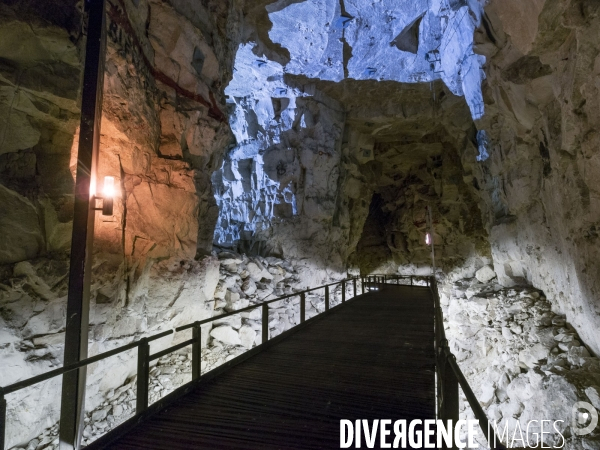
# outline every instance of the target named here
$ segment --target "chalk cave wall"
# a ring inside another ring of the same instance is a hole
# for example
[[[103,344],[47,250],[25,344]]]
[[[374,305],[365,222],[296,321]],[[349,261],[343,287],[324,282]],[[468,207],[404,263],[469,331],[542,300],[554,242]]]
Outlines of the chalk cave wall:
[[[117,189],[114,216],[96,215],[92,299],[90,318],[90,355],[125,344],[143,335],[211,316],[215,307],[212,301],[219,278],[219,261],[211,254],[214,229],[218,212],[210,179],[233,138],[229,127],[223,90],[231,76],[241,8],[236,1],[173,2],[116,0],[107,2],[107,54],[99,164],[99,181],[106,175],[115,176]],[[82,3],[73,1],[29,2],[11,1],[0,4],[0,259],[0,375],[3,385],[41,373],[61,364],[63,350],[68,268],[72,222],[73,193],[79,119],[81,77],[85,38],[81,33]],[[8,442],[14,444],[28,440],[57,420],[59,377],[9,397]],[[124,354],[88,370],[88,410],[103,402],[101,393],[120,386],[135,369],[132,355]]]
[[[430,260],[425,241],[425,207],[439,196],[443,201],[434,206],[438,224],[435,240],[440,246],[439,263],[446,271],[459,270],[465,263],[472,271],[490,262],[490,253],[470,179],[462,179],[461,159],[466,139],[476,141],[477,131],[471,118],[472,104],[453,93],[462,80],[450,72],[447,80],[408,84],[385,80],[412,77],[402,61],[402,72],[374,76],[359,69],[361,55],[384,58],[390,44],[385,40],[407,17],[382,19],[385,11],[371,12],[363,3],[352,6],[353,13],[362,15],[350,21],[333,1],[296,3],[261,1],[246,5],[244,43],[237,51],[233,81],[226,89],[231,121],[237,144],[226,156],[222,168],[212,176],[220,212],[214,243],[258,253],[281,255],[341,274],[347,267],[351,273],[386,272],[428,273]],[[371,248],[358,243],[370,234],[364,227],[373,195],[383,195],[388,222],[383,225],[383,245]],[[463,51],[448,28],[444,47],[459,45],[453,52]],[[348,32],[331,25],[348,19]],[[361,47],[369,38],[374,43],[371,54]],[[411,6],[430,14],[426,1]],[[285,41],[286,25],[297,39]],[[394,48],[394,57],[410,55]],[[348,41],[356,47],[352,61]],[[426,45],[438,45],[425,35]],[[444,6],[452,16],[458,9]],[[318,36],[306,30],[320,29]],[[389,4],[388,8],[399,9],[399,4]],[[293,15],[296,24],[287,23]]]
[[[486,8],[489,34],[482,29],[475,49],[488,57],[484,95],[487,113],[478,126],[489,134],[489,158],[482,163],[465,163],[466,172],[477,179],[484,221],[489,232],[495,270],[502,285],[529,284],[545,291],[557,312],[564,313],[594,353],[600,353],[598,296],[600,280],[597,231],[600,208],[598,201],[598,159],[600,116],[599,108],[600,64],[599,8],[597,2],[587,1],[548,1],[534,2],[492,1]]]

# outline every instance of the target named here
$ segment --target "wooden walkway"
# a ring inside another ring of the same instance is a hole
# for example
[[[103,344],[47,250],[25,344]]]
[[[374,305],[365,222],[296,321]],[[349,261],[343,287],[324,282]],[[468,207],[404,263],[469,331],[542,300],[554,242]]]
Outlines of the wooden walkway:
[[[435,419],[434,363],[434,305],[429,289],[416,287],[386,285],[381,291],[368,294],[351,302],[300,330],[290,337],[243,362],[203,385],[168,408],[140,425],[108,448],[114,449],[287,449],[340,449],[340,419]]]

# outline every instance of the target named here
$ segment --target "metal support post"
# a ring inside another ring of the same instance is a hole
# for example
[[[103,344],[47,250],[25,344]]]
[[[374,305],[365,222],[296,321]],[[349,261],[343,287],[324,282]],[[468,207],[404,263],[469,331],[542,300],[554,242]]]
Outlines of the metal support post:
[[[300,298],[300,322],[303,323],[305,322],[306,308],[306,304],[305,293],[301,293]]]
[[[2,390],[0,387],[0,449],[5,449],[6,429],[6,414],[7,404]]]
[[[344,281],[343,280],[341,284],[342,290],[342,294],[341,292],[342,300],[341,298],[342,303],[344,303],[346,299],[346,282]]]
[[[105,26],[105,0],[86,0],[85,9],[88,15],[87,37],[83,80],[79,146],[78,151],[74,203],[74,213],[72,233],[65,336],[64,365],[73,364],[87,357],[88,343],[89,308],[95,212],[96,171],[99,149],[106,39]],[[61,450],[79,449],[83,425],[86,376],[86,367],[63,374],[62,387],[59,440]]]
[[[443,380],[441,384],[442,390],[440,409],[440,419],[446,421],[451,420],[454,425],[459,419],[459,383],[448,361],[448,359],[444,354],[442,365],[443,369],[442,374]],[[452,446],[450,447],[443,447],[446,448],[453,449],[456,447]]]
[[[357,293],[357,280],[355,277],[353,280],[353,298],[356,297]]]
[[[329,286],[325,286],[325,309],[327,312],[330,308],[330,297]]]
[[[269,322],[268,324],[269,318],[268,305],[267,303],[263,303],[262,308],[262,343],[264,343],[268,341],[269,337]]]
[[[199,322],[195,322],[193,329],[193,333],[192,337],[194,341],[192,345],[192,380],[196,380],[200,378],[201,374],[201,327]]]
[[[363,295],[365,292],[365,278],[361,278],[361,289]]]
[[[149,372],[149,366],[150,346],[147,338],[143,338],[139,343],[138,348],[137,375],[137,387],[136,410],[136,414],[139,414],[145,411],[148,407]]]

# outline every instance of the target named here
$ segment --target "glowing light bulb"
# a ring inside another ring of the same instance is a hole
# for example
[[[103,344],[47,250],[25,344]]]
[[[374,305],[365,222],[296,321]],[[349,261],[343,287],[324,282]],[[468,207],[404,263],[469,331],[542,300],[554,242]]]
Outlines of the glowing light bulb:
[[[114,181],[114,177],[110,176],[106,176],[104,177],[104,181],[103,194],[104,198],[113,198],[115,194]]]
[[[425,237],[426,246],[427,245],[431,245],[431,236],[428,232]]]
[[[114,198],[115,194],[114,177],[110,176],[105,176],[104,178],[103,195],[102,199],[103,203],[102,210],[102,215],[109,216],[113,215],[113,208]]]
[[[582,414],[583,418],[583,419],[587,421],[588,417],[589,419],[589,414],[586,412]]]

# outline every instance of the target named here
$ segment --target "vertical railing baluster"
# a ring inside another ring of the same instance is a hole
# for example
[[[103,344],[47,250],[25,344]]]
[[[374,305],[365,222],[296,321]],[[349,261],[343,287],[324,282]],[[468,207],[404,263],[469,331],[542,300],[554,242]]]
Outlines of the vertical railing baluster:
[[[5,446],[6,430],[6,415],[7,405],[2,388],[0,388],[0,450],[4,450]]]
[[[357,280],[356,276],[353,280],[353,298],[356,297],[357,293]]]
[[[327,312],[330,308],[330,297],[329,286],[325,286],[325,309]]]
[[[452,355],[448,356],[442,348],[441,362],[442,366],[442,388],[441,411],[440,418],[445,421],[452,420],[452,423],[456,423],[459,419],[459,382],[448,360],[449,357],[453,357]]]
[[[363,295],[365,292],[365,278],[363,278],[365,277],[361,278],[361,291]]]
[[[342,303],[344,303],[346,298],[346,282],[344,281],[343,280],[341,284],[342,288]]]
[[[137,381],[136,415],[142,413],[148,408],[149,369],[150,346],[147,337],[140,340],[138,347]]]
[[[266,343],[268,341],[269,337],[269,326],[268,322],[269,318],[268,305],[267,303],[263,303],[262,308],[262,343]]]
[[[194,341],[192,345],[192,380],[198,380],[201,376],[201,327],[199,322],[195,322],[193,329],[193,337]]]
[[[410,278],[411,286],[413,286],[413,277],[411,274]]]
[[[300,319],[301,323],[304,323],[305,322],[306,310],[306,300],[305,293],[301,293],[300,298]]]

